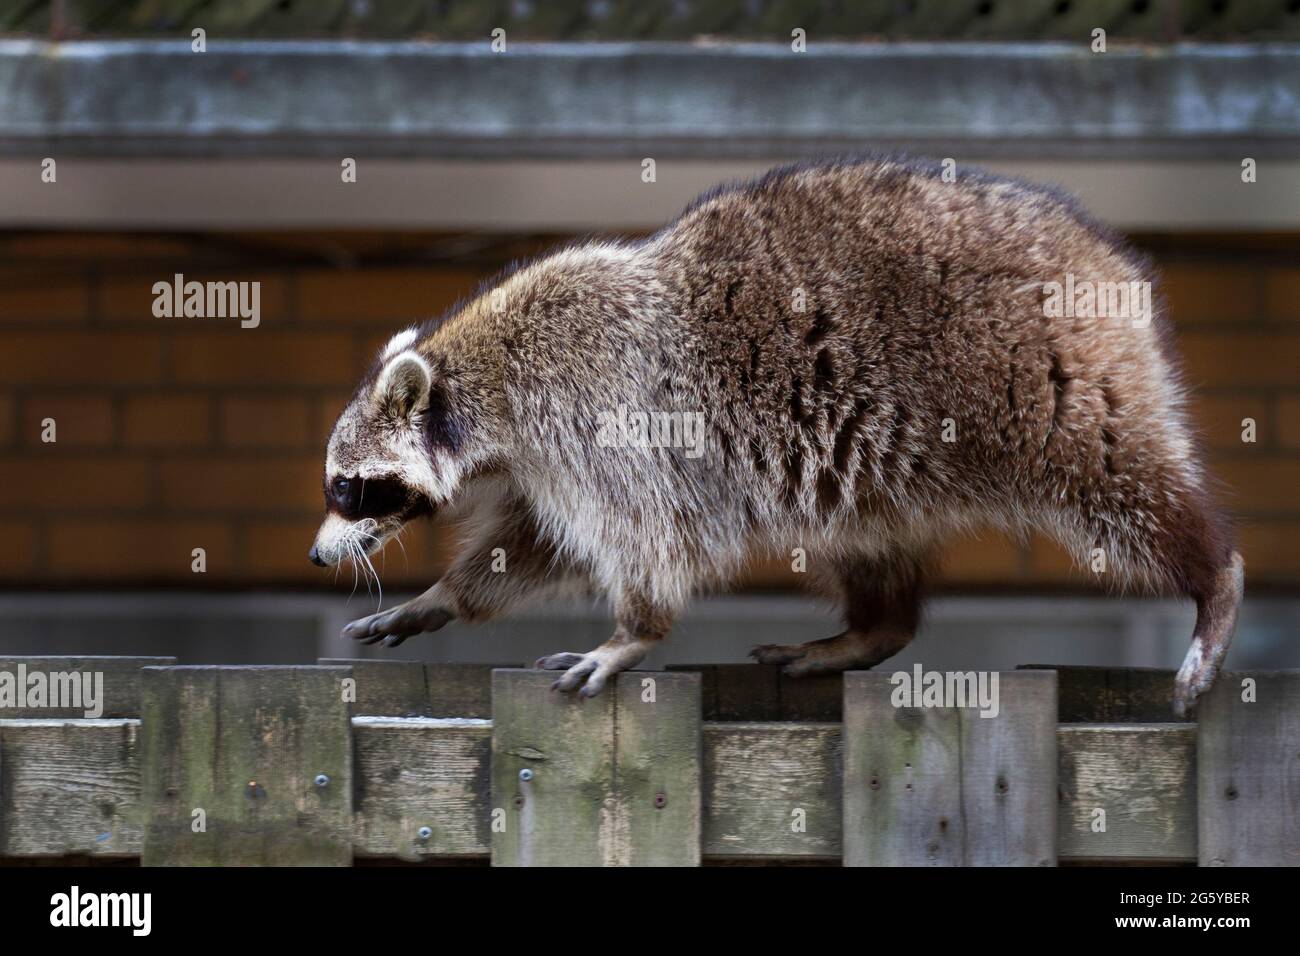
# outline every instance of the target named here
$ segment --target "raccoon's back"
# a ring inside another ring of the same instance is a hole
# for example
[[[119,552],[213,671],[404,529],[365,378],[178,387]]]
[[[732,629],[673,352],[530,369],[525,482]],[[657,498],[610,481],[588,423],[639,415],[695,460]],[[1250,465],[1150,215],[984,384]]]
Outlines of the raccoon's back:
[[[1134,423],[1158,418],[1168,398],[1155,328],[1084,317],[1054,318],[1043,309],[1043,283],[1063,281],[1067,273],[1104,282],[1146,281],[1147,266],[1063,197],[1036,187],[986,176],[944,183],[937,168],[875,160],[779,170],[749,184],[706,196],[650,243],[680,277],[680,310],[700,351],[688,361],[708,373],[698,381],[704,406],[719,410],[718,433],[733,473],[757,478],[768,504],[815,519],[888,505],[932,500],[961,506],[1005,491],[1007,474],[1040,475],[1055,432],[1077,436],[1081,460],[1105,437],[1093,413],[1099,404],[1128,406]]]

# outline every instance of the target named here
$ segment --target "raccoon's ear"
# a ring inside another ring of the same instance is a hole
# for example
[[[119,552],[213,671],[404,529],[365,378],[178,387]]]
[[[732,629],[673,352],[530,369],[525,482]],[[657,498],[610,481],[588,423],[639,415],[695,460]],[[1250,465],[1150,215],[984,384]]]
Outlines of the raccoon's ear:
[[[391,416],[397,418],[407,418],[420,409],[427,401],[432,383],[432,372],[427,362],[414,351],[406,350],[388,360],[377,379],[374,395],[376,402]]]

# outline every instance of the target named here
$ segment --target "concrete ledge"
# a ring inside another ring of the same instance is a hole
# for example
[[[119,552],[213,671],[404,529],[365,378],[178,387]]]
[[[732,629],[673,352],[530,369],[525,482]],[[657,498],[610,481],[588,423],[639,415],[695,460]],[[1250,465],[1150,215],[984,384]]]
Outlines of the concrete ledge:
[[[508,232],[610,232],[654,230],[673,218],[697,193],[719,183],[752,175],[784,159],[666,159],[657,164],[657,183],[642,183],[638,159],[572,160],[371,160],[369,151],[357,149],[358,181],[341,184],[338,157],[238,160],[59,158],[57,184],[41,183],[39,158],[0,159],[0,226],[7,228],[94,228],[112,230],[380,229]],[[1238,157],[1186,162],[1171,160],[1076,160],[992,161],[954,149],[959,176],[973,164],[1040,182],[1056,183],[1077,194],[1094,215],[1128,231],[1291,231],[1300,227],[1300,159],[1260,159],[1258,183],[1242,184]]]
[[[941,155],[1082,159],[1300,157],[1300,46],[1280,44],[1234,44],[1112,48],[1100,55],[1080,44],[811,44],[807,53],[793,54],[787,45],[648,43],[510,45],[507,53],[492,53],[486,43],[212,41],[206,54],[193,54],[187,41],[58,42],[0,40],[0,156],[201,157],[533,158],[694,157],[752,158],[900,147]]]

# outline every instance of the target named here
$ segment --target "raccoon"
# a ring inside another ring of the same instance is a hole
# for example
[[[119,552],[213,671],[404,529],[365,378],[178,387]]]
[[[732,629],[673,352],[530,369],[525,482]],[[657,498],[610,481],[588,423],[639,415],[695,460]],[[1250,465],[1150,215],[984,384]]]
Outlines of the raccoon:
[[[660,641],[692,594],[732,582],[756,556],[803,549],[814,585],[843,605],[844,631],[821,641],[756,647],[751,655],[796,676],[872,667],[903,649],[916,633],[927,569],[944,542],[979,527],[1045,532],[1124,589],[1190,596],[1199,609],[1191,647],[1176,678],[1175,710],[1184,715],[1212,684],[1229,646],[1243,589],[1243,565],[1195,444],[1153,268],[1069,198],[1045,188],[980,173],[947,182],[940,167],[892,157],[862,157],[784,167],[700,197],[673,222],[645,240],[575,244],[509,272],[442,318],[400,332],[387,344],[338,421],[328,444],[324,486],[327,513],[309,556],[320,566],[373,554],[411,519],[451,511],[471,528],[465,548],[443,577],[421,596],[347,625],[345,636],[392,646],[455,619],[485,621],[545,586],[581,581],[609,598],[616,622],[612,638],[588,653],[556,653],[536,665],[563,672],[555,687],[591,696]],[[1114,295],[1078,291],[1127,289],[1146,311],[1118,316]]]

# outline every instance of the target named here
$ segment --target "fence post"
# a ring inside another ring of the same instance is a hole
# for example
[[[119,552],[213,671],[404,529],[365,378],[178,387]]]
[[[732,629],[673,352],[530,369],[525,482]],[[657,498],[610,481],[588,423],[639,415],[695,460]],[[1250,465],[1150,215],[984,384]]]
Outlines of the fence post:
[[[1300,756],[1300,671],[1265,673],[1224,673],[1199,703],[1197,758],[1198,853],[1201,866],[1300,866],[1300,815],[1295,778]]]
[[[494,665],[350,659],[320,659],[319,664],[346,667],[354,681],[353,719],[355,774],[360,783],[354,808],[354,847],[371,855],[392,855],[409,861],[433,857],[461,858],[487,855],[490,836],[488,804],[491,733],[491,675]],[[446,731],[453,726],[464,732],[451,734]]]
[[[348,667],[356,681],[356,699],[352,708],[352,714],[391,717],[413,716],[490,719],[491,715],[491,674],[494,669],[520,666],[514,663],[493,664],[433,663],[363,659],[323,658],[318,661],[319,665]]]
[[[632,671],[618,675],[598,697],[587,700],[549,690],[557,675],[533,670],[496,670],[493,675],[492,843],[494,865],[698,865],[700,856],[700,682],[697,674]]]
[[[947,865],[1055,865],[1057,860],[1057,711],[1056,674],[1051,671],[1000,672],[997,716],[984,718],[976,708],[895,706],[891,698],[896,689],[888,673],[865,671],[844,674],[844,864],[848,866]]]
[[[82,701],[60,708],[48,692],[39,704],[31,700],[16,706],[0,707],[0,762],[9,754],[8,768],[0,768],[0,856],[58,856],[76,854],[107,857],[126,856],[139,846],[141,825],[136,801],[139,785],[137,750],[142,666],[176,664],[172,657],[22,656],[0,658],[0,671],[13,675],[15,681],[41,673],[49,690],[65,682],[55,675],[81,674]],[[89,711],[98,715],[100,722],[83,720]],[[33,774],[33,764],[40,764],[40,774]],[[91,691],[94,705],[84,694]],[[7,734],[3,721],[11,721]]]
[[[142,802],[145,819],[142,860],[144,865],[349,865],[352,857],[352,746],[349,716],[340,681],[349,675],[347,668],[269,666],[265,667],[173,667],[144,669],[141,736]]]

